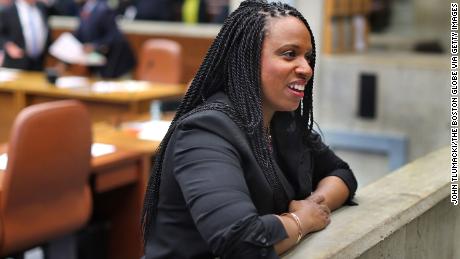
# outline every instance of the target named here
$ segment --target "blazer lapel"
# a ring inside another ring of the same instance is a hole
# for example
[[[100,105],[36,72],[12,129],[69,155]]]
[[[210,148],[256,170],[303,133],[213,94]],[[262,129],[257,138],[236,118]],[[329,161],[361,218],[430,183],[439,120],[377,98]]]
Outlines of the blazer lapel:
[[[280,180],[281,183],[287,196],[288,200],[292,200],[295,199],[295,192],[292,185],[290,183],[281,169],[279,165],[276,160],[277,159],[273,159],[275,172]],[[275,154],[274,157],[276,156]]]
[[[311,164],[309,152],[300,140],[301,138],[300,132],[298,131],[294,121],[290,118],[291,114],[283,112],[284,113],[275,113],[275,118],[273,119],[272,132],[274,137],[273,142],[274,148],[273,150],[275,174],[276,173],[289,200],[296,199],[303,199],[311,194]],[[210,97],[208,102],[219,100],[230,105],[232,104],[224,93],[219,92]]]
[[[312,163],[310,151],[304,144],[302,140],[302,134],[293,117],[293,113],[287,112],[277,112],[272,120],[272,131],[274,136],[274,142],[280,168],[282,172],[294,190],[294,199],[304,199],[309,196],[312,190]]]

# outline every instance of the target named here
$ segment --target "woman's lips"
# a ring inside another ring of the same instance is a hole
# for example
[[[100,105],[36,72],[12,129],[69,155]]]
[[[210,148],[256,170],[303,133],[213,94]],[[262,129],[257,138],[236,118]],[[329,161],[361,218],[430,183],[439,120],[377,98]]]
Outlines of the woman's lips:
[[[305,97],[304,96],[304,92],[302,89],[302,91],[290,88],[288,88],[291,93],[301,98]]]

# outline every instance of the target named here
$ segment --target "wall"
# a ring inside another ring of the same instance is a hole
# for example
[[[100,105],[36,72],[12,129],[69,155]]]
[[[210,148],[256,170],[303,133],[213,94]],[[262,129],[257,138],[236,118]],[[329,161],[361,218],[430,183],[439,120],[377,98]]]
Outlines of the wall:
[[[450,94],[450,82],[449,57],[441,55],[427,55],[390,52],[362,55],[345,55],[323,56],[320,68],[320,84],[316,84],[314,101],[315,117],[321,127],[327,129],[336,129],[341,131],[391,135],[391,134],[407,136],[409,145],[408,152],[409,161],[428,153],[435,149],[448,144],[449,126],[449,109],[448,102]],[[377,107],[375,119],[364,119],[357,116],[359,96],[359,79],[361,73],[371,73],[377,76]]]
[[[393,38],[393,43],[400,45],[403,43],[408,44],[412,47],[416,41],[427,41],[438,40],[447,52],[450,47],[449,37],[450,33],[450,3],[457,1],[443,0],[434,1],[430,0],[392,0],[392,14],[390,20],[390,26],[382,35]]]
[[[460,243],[458,237],[458,224],[460,217],[460,210],[452,206],[449,199],[444,199],[433,207],[374,246],[358,257],[361,259],[389,258],[415,258],[420,259],[443,258],[459,258],[459,251]],[[457,228],[456,232],[453,228]]]
[[[316,259],[323,258],[418,258],[459,258],[460,209],[451,204],[449,197],[450,190],[449,167],[449,148],[446,147],[411,163],[358,191],[355,199],[360,205],[351,207],[344,207],[332,213],[331,224],[323,230],[309,235],[303,239],[297,247],[285,254],[283,258],[293,259],[302,258]]]

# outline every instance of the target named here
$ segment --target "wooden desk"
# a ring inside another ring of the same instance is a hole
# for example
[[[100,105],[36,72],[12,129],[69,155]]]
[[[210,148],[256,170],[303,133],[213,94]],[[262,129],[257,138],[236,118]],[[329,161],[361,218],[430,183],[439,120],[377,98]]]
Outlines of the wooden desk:
[[[126,149],[139,151],[147,155],[153,156],[156,150],[160,143],[160,141],[156,141],[144,140],[140,139],[134,134],[117,129],[106,123],[102,122],[103,123],[97,123],[93,125],[94,142],[107,143]]]
[[[142,152],[118,149],[113,153],[97,157],[93,157],[91,163],[92,171],[90,177],[93,195],[93,215],[91,221],[100,220],[108,221],[110,224],[108,236],[108,258],[122,259],[127,258],[139,258],[143,254],[142,243],[140,232],[140,219],[143,206],[143,199],[150,166],[150,155],[147,155]],[[0,154],[6,153],[6,145],[0,145]],[[0,169],[0,183],[3,173]]]
[[[92,159],[92,169],[91,180],[94,197],[94,204],[93,215],[99,219],[108,220],[110,224],[108,236],[108,258],[122,259],[125,258],[140,258],[143,253],[140,225],[140,221],[143,204],[143,199],[147,183],[150,165],[150,156],[136,151],[119,150],[114,153]]]
[[[147,184],[150,171],[151,159],[160,143],[159,141],[148,141],[139,139],[134,135],[117,129],[106,123],[97,123],[93,125],[93,142],[112,144],[121,149],[130,150],[136,150],[136,152],[118,151],[118,154],[114,153],[109,155],[93,159],[92,163],[94,179],[93,184],[95,192],[101,194],[95,201],[96,205],[104,218],[109,218],[114,228],[110,230],[109,250],[109,254],[108,258],[140,258],[143,252],[140,228],[140,221],[144,195]]]
[[[118,116],[126,114],[138,114],[148,112],[152,100],[174,99],[181,98],[184,94],[186,90],[186,85],[181,85],[151,84],[149,89],[141,91],[131,91],[103,93],[94,91],[91,87],[86,87],[62,89],[58,88],[47,82],[43,73],[33,72],[19,72],[18,76],[15,80],[6,82],[0,82],[0,141],[3,142],[7,141],[10,129],[14,119],[21,109],[29,105],[50,101],[66,99],[77,99],[83,102],[88,108],[94,122],[116,120]]]

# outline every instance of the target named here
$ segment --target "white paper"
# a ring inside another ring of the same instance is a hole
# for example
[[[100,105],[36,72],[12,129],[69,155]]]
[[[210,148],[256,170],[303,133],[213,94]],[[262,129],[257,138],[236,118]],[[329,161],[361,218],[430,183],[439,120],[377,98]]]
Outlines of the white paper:
[[[6,170],[6,169],[8,158],[6,153],[4,153],[0,155],[0,170],[4,170],[2,171]]]
[[[114,145],[99,143],[93,143],[91,149],[91,154],[93,157],[97,157],[105,155],[112,153],[116,151],[116,147]]]
[[[91,153],[92,157],[97,157],[105,155],[112,153],[116,151],[116,147],[114,145],[99,143],[93,143],[91,147]],[[7,153],[4,153],[0,155],[0,170],[5,171],[7,166],[8,160],[8,158]]]
[[[138,131],[138,138],[140,139],[152,141],[160,141],[163,139],[167,132],[171,123],[171,121],[167,121],[155,120],[154,121],[142,122],[135,122],[122,124],[122,129],[134,129]]]
[[[84,77],[72,76],[66,76],[64,77],[60,77],[56,80],[55,84],[57,88],[72,88],[89,87],[89,83],[88,79]]]
[[[0,82],[4,82],[11,81],[15,80],[18,76],[18,70],[4,69],[0,69]]]
[[[148,82],[140,81],[125,80],[127,81],[101,81],[93,83],[91,87],[94,92],[102,93],[119,92],[139,92],[147,90],[151,87]]]
[[[107,62],[104,56],[96,52],[90,53],[85,53],[83,48],[83,44],[78,41],[71,33],[65,32],[58,37],[52,44],[49,49],[50,54],[60,60],[70,64],[92,65],[94,66],[103,65]]]

